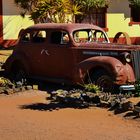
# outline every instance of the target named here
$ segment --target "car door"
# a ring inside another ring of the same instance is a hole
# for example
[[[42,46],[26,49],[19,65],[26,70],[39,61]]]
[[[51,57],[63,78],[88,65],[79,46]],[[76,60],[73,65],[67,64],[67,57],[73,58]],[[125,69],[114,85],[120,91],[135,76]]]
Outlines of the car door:
[[[26,64],[28,64],[29,70],[29,74],[33,75],[37,76],[35,75],[40,75],[42,71],[42,64],[41,60],[42,60],[41,56],[41,52],[43,49],[46,43],[46,31],[44,30],[32,30],[30,31],[25,33],[22,37],[19,46],[20,44],[20,53],[22,53],[22,56],[25,57]]]
[[[44,66],[43,67],[42,73],[46,76],[54,78],[67,78],[71,77],[73,66],[74,66],[73,53],[71,46],[69,35],[66,31],[58,30],[52,30],[49,35],[47,42],[48,40],[48,42],[44,48],[41,52],[42,57],[40,58],[44,59],[42,61]]]

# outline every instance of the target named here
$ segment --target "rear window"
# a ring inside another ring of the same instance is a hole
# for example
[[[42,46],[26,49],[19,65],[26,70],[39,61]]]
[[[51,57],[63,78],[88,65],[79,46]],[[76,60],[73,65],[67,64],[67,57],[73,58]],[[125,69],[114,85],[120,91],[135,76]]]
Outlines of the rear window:
[[[40,43],[45,42],[46,38],[46,31],[42,30],[38,30],[40,31],[34,31],[25,33],[22,38],[21,41],[24,42],[31,42]]]
[[[41,30],[39,31],[34,31],[32,37],[32,42],[40,43],[45,42],[46,38],[46,31]]]

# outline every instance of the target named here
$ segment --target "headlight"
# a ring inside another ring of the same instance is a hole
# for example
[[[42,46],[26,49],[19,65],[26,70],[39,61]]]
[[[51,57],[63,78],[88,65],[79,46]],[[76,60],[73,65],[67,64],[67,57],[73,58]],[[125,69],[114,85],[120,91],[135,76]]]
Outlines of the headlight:
[[[126,61],[127,62],[129,62],[127,63],[131,62],[131,54],[127,53],[126,52],[124,56]]]
[[[125,61],[129,63],[130,61],[131,63],[131,54],[127,52],[122,53],[121,55]]]

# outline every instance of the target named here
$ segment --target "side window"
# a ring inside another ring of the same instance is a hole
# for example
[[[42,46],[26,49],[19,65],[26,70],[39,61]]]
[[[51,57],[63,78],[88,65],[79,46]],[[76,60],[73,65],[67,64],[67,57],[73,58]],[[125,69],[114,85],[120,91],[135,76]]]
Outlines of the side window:
[[[69,37],[67,32],[63,31],[61,37],[61,44],[68,44],[69,42]]]
[[[26,33],[26,35],[25,33],[21,40],[23,42],[29,42],[31,37],[30,38],[30,33]]]
[[[34,31],[32,35],[32,42],[39,43],[41,43],[45,42],[46,38],[46,31],[41,30],[39,31]]]
[[[51,43],[56,44],[60,44],[61,40],[61,32],[59,31],[55,31],[57,32],[53,32],[51,35]]]
[[[88,32],[86,31],[81,31],[83,30],[79,31],[76,31],[74,34],[74,38],[75,42],[79,43],[80,42],[87,42],[88,40]]]
[[[98,42],[107,42],[107,40],[105,34],[101,31],[97,31],[99,30],[95,31],[94,32],[94,40]]]
[[[56,32],[52,32],[51,37],[51,43],[54,44],[67,44],[69,41],[69,37],[67,32],[63,31],[54,31]]]

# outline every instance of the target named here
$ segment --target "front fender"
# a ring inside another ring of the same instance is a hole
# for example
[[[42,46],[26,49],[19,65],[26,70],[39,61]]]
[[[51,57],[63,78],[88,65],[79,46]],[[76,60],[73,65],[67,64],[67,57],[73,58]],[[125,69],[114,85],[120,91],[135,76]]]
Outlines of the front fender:
[[[135,80],[134,73],[131,66],[128,64],[124,64],[120,61],[117,59],[113,57],[107,56],[98,56],[90,58],[89,58],[79,63],[76,67],[75,72],[78,72],[75,75],[76,78],[75,79],[77,78],[78,82],[83,81],[88,73],[92,71],[98,70],[96,69],[98,68],[103,69],[107,71],[113,78],[115,83],[118,84],[125,84],[127,82],[134,82]]]

